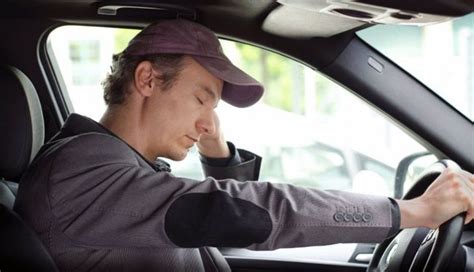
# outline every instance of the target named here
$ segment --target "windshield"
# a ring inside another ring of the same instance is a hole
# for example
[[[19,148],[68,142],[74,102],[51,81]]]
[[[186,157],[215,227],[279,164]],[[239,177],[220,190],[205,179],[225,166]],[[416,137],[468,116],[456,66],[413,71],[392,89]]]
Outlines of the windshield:
[[[359,31],[358,35],[364,40],[406,70],[440,96],[473,122],[474,118],[474,12],[463,17],[450,21],[421,27],[415,26],[393,25],[379,25]]]

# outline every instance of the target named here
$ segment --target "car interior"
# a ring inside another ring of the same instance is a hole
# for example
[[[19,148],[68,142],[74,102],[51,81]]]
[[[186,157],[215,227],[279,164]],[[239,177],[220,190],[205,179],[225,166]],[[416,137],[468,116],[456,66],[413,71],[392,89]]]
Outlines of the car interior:
[[[16,68],[9,66],[2,66],[0,80],[2,84],[1,116],[2,132],[2,151],[8,159],[2,161],[0,166],[3,178],[0,182],[0,216],[1,220],[0,227],[2,246],[0,250],[2,269],[9,270],[33,271],[38,269],[42,271],[57,271],[54,263],[47,251],[32,229],[16,214],[12,211],[18,188],[18,183],[14,182],[25,170],[34,155],[42,145],[44,138],[44,128],[40,102],[33,85],[26,75]],[[11,118],[11,111],[15,111],[15,117]]]
[[[420,195],[445,167],[453,165],[474,173],[474,134],[472,117],[466,117],[435,93],[424,83],[358,36],[357,32],[379,24],[398,25],[408,24],[415,26],[444,22],[472,14],[474,3],[464,0],[439,0],[431,2],[360,0],[262,0],[252,1],[230,0],[169,1],[151,0],[138,1],[84,0],[73,1],[59,0],[8,0],[2,2],[0,12],[0,33],[3,39],[0,43],[0,151],[2,155],[0,162],[0,271],[58,271],[51,256],[32,229],[16,214],[13,208],[21,176],[43,144],[55,134],[72,111],[63,79],[57,72],[58,63],[49,53],[48,35],[58,27],[69,25],[116,27],[139,29],[154,21],[161,19],[182,18],[198,22],[212,29],[219,37],[260,47],[301,63],[327,77],[369,105],[412,137],[436,157],[437,163],[425,169],[403,196],[406,200]],[[377,246],[360,244],[353,248],[349,259],[343,262],[279,257],[272,258],[267,255],[254,255],[233,249],[220,249],[233,271],[474,271],[474,223],[462,225],[462,217],[455,217],[436,231],[425,229],[405,230]],[[402,180],[408,166],[400,162],[397,169],[396,180]],[[474,69],[471,55],[471,74]]]

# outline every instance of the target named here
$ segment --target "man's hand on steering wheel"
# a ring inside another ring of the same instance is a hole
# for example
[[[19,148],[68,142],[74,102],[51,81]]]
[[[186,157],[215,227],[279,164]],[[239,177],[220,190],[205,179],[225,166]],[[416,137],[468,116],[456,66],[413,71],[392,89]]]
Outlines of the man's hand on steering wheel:
[[[396,200],[400,206],[401,216],[401,228],[426,227],[433,229],[437,228],[443,223],[462,212],[467,212],[465,222],[466,223],[470,222],[474,216],[474,175],[466,171],[459,169],[453,169],[447,168],[441,174],[428,188],[420,197],[409,200]]]
[[[403,200],[396,200],[400,207],[401,215],[401,230],[396,236],[387,239],[377,247],[367,270],[371,272],[389,271],[430,272],[437,272],[451,270],[464,271],[464,264],[462,260],[452,261],[456,253],[461,249],[460,242],[464,224],[470,222],[474,215],[474,177],[471,173],[461,170],[454,162],[447,160],[442,160],[433,165],[424,172],[412,188],[408,191]],[[425,192],[420,196],[420,190]]]

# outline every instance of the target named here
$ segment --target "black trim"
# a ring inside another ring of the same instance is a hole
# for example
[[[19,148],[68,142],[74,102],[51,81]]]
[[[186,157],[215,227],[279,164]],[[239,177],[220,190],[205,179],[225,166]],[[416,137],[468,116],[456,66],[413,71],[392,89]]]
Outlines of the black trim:
[[[47,41],[50,34],[55,30],[64,25],[65,24],[54,24],[49,27],[43,34],[40,40],[38,47],[38,52],[40,63],[42,69],[46,79],[45,81],[49,88],[50,94],[54,97],[53,102],[61,117],[62,118],[57,121],[62,125],[69,115],[71,113],[68,107],[68,103],[64,96],[64,92],[67,92],[67,87],[62,79],[61,71],[55,60],[51,58],[49,50],[53,50],[47,46]]]
[[[251,258],[228,256],[224,256],[231,268],[233,272],[257,272],[261,271],[284,272],[314,271],[335,272],[365,272],[367,268],[367,265],[355,264],[350,264],[330,262],[303,262],[284,260],[274,260]]]

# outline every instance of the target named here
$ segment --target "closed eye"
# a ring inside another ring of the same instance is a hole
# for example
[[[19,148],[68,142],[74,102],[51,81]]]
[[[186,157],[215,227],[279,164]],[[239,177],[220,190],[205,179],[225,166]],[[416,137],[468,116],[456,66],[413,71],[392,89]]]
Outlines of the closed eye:
[[[198,97],[196,96],[197,101],[202,105],[204,104],[202,100]]]

